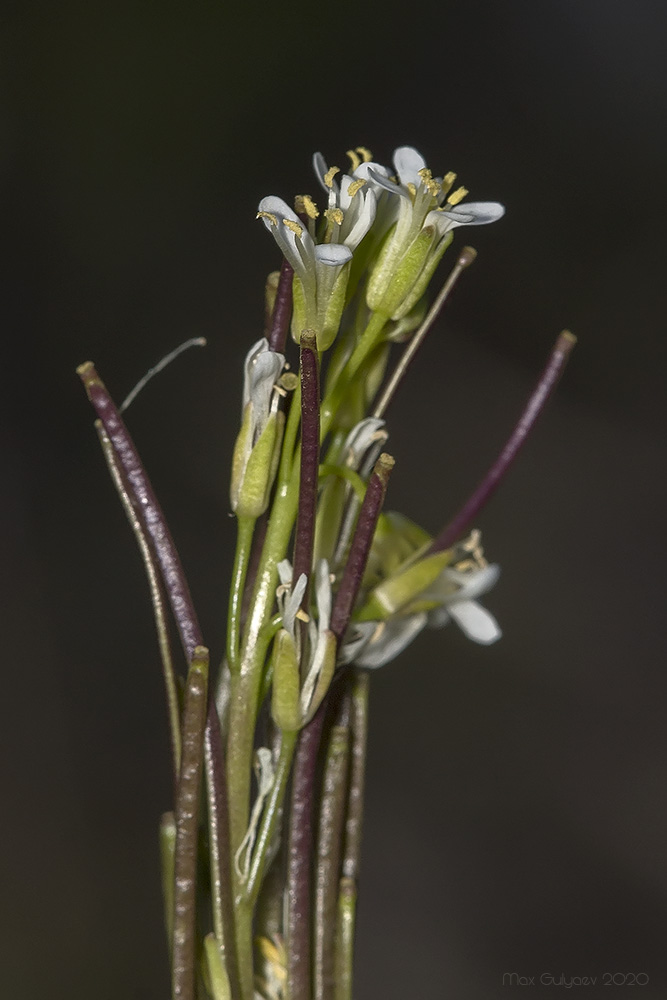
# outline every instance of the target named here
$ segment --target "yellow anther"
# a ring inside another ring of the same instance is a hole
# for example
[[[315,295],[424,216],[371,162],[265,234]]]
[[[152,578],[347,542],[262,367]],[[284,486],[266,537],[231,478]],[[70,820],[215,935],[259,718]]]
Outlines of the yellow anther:
[[[457,176],[455,172],[447,172],[443,178],[442,183],[442,190],[443,194],[447,194],[450,190]]]
[[[299,609],[296,613],[295,617],[306,624],[310,622],[310,617],[303,609]]]
[[[292,220],[288,219],[284,219],[283,222],[284,226],[295,234],[299,238],[301,238],[303,234],[303,228],[296,222]]]
[[[407,182],[406,186],[410,194],[413,199],[413,201],[416,196],[416,186],[411,182]]]
[[[295,198],[295,212],[305,214],[311,219],[316,219],[320,214],[312,198],[308,195],[297,195]]]
[[[324,212],[325,217],[330,224],[341,226],[344,220],[344,214],[342,210],[336,207],[337,208],[328,209]]]
[[[355,150],[349,150],[345,152],[351,162],[351,168],[353,173],[361,164],[361,159]]]
[[[266,937],[258,936],[255,940],[256,945],[263,957],[273,964],[281,964],[281,956],[280,952],[273,942]]]
[[[278,384],[285,392],[291,392],[295,390],[299,383],[299,377],[293,372],[284,372],[280,378]]]
[[[355,196],[358,192],[367,182],[363,179],[357,179],[350,184],[348,188],[348,196],[351,198]]]
[[[423,184],[426,188],[431,196],[435,198],[440,194],[441,190],[440,184],[433,178],[431,170],[425,167],[419,170],[418,172]]]
[[[276,226],[278,225],[278,220],[275,214],[263,211],[258,211],[256,218],[264,218],[269,221],[271,225]]]
[[[361,157],[364,162],[368,162],[372,161],[373,157],[371,151],[365,147],[356,147],[356,151]]]
[[[465,187],[458,187],[447,199],[447,204],[451,206],[455,206],[461,202],[469,192]]]
[[[327,187],[332,188],[333,186],[333,180],[336,174],[340,172],[340,168],[336,166],[332,166],[324,175],[324,182]]]

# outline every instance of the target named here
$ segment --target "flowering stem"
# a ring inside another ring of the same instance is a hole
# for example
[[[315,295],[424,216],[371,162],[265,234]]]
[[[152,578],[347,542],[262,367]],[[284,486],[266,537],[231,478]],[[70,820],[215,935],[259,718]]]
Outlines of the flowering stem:
[[[353,879],[344,876],[340,879],[339,888],[336,939],[336,951],[334,971],[335,981],[334,1000],[352,1000],[353,961],[354,949],[354,933],[357,891],[356,884]]]
[[[172,977],[172,1000],[196,1000],[196,908],[197,842],[203,749],[208,687],[208,649],[198,645],[194,653],[186,684],[183,720],[183,755],[176,802],[176,830],[174,894],[174,923]]]
[[[237,542],[233,570],[229,602],[227,644],[227,660],[231,673],[237,673],[239,669],[239,658],[242,606],[246,575],[252,548],[252,542],[255,523],[255,518],[239,516],[238,520],[237,533]]]
[[[565,367],[577,338],[567,330],[559,335],[546,365],[533,391],[519,420],[505,445],[487,473],[475,490],[459,511],[434,540],[429,549],[430,553],[446,550],[463,535],[496,490],[518,453],[552,393]]]
[[[383,416],[396,390],[423,341],[439,314],[462,272],[475,260],[477,253],[472,247],[466,246],[462,250],[453,269],[449,275],[421,325],[414,334],[402,355],[400,360],[374,408],[372,416],[378,418]]]
[[[293,269],[286,259],[283,259],[271,319],[271,324],[268,336],[270,350],[279,353],[284,353],[286,341],[292,310],[292,291]]]

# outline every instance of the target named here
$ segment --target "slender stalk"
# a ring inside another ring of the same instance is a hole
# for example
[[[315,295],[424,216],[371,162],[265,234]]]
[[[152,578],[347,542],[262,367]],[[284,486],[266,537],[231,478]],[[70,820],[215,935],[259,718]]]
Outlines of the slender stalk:
[[[336,936],[335,981],[334,1000],[352,1000],[353,963],[354,945],[354,935],[357,889],[353,879],[344,876],[340,881],[338,901],[338,920]]]
[[[342,872],[343,876],[356,880],[358,878],[361,848],[368,724],[369,672],[363,669],[355,669],[352,676],[351,711],[351,753],[349,787],[347,801]]]
[[[227,645],[227,662],[232,673],[237,673],[239,669],[240,642],[242,607],[246,576],[251,554],[255,519],[248,517],[239,517],[237,527],[237,540],[230,592],[228,616]]]
[[[280,275],[273,309],[268,337],[270,350],[279,353],[284,353],[292,309],[292,289],[293,269],[286,259],[283,259],[280,271]]]
[[[467,246],[462,249],[455,265],[433,303],[423,322],[414,334],[404,351],[397,365],[373,410],[372,416],[378,418],[383,416],[395,392],[423,341],[442,309],[446,301],[458,280],[460,275],[475,259],[477,254],[474,248]]]
[[[330,732],[324,769],[315,858],[315,884],[313,990],[315,1000],[333,1000],[335,975],[335,944],[342,838],[346,807],[348,766],[350,748],[349,699],[345,698],[342,703],[343,710]]]
[[[196,937],[197,842],[203,750],[208,688],[208,649],[199,645],[195,650],[186,684],[183,720],[183,749],[181,770],[176,803],[176,832],[174,894],[174,925],[172,975],[172,1000],[196,1000],[197,941]]]
[[[166,693],[173,767],[176,781],[180,772],[181,740],[180,706],[163,592],[155,556],[148,537],[133,504],[113,446],[101,422],[97,420],[95,425],[109,471],[140,549],[149,585],[161,659]]]
[[[235,941],[235,923],[232,896],[231,857],[229,838],[229,822],[227,798],[227,786],[219,721],[214,704],[210,699],[208,707],[204,746],[204,756],[209,827],[210,872],[213,921],[214,931],[231,988],[232,996],[236,999],[240,993]]]
[[[496,490],[516,457],[552,393],[563,372],[577,339],[570,331],[563,331],[558,337],[545,367],[511,435],[487,473],[472,494],[454,517],[443,529],[430,546],[429,553],[446,550],[463,535]]]
[[[328,385],[326,394],[322,402],[321,413],[321,440],[324,441],[332,425],[346,391],[362,364],[377,344],[383,329],[389,318],[378,312],[374,312],[350,357],[342,368],[337,378]]]

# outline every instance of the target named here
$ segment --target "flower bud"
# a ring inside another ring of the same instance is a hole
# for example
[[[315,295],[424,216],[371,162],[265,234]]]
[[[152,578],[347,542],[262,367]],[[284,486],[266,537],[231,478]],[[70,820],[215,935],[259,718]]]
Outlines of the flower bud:
[[[267,509],[271,489],[277,470],[284,426],[284,414],[280,411],[271,412],[255,445],[249,448],[252,416],[251,411],[252,403],[248,403],[243,423],[234,449],[230,495],[232,510],[240,517],[257,518]]]
[[[273,673],[271,711],[274,722],[281,730],[293,732],[298,730],[302,723],[300,703],[300,676],[295,641],[286,629],[280,629],[275,638],[272,655]]]
[[[416,598],[434,582],[452,557],[448,551],[432,555],[413,563],[403,570],[386,579],[373,590],[358,617],[358,621],[377,620],[384,620],[400,611]]]

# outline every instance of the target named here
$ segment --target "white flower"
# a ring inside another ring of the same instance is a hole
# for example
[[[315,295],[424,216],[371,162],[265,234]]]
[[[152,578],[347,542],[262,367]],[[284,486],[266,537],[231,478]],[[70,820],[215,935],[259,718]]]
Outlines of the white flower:
[[[369,280],[367,302],[371,309],[385,311],[396,320],[402,317],[422,294],[451,238],[453,228],[464,225],[480,225],[495,221],[504,215],[504,207],[497,202],[477,202],[460,204],[468,193],[464,186],[452,191],[456,176],[453,172],[440,179],[433,176],[421,154],[412,147],[404,146],[395,150],[393,159],[398,179],[387,176],[387,172],[368,165],[368,173],[376,187],[398,197],[397,223],[383,249]],[[412,256],[419,246],[417,271],[407,280],[413,289],[400,287],[398,293],[392,286],[400,275],[401,264]]]
[[[440,628],[453,619],[469,638],[478,643],[488,645],[498,640],[502,634],[494,616],[475,599],[491,588],[498,578],[501,569],[496,564],[463,572],[447,566],[432,585],[418,596],[419,603],[428,605],[437,602],[437,606],[429,610],[404,615],[398,614],[383,622],[364,622],[353,625],[346,636],[339,658],[341,663],[353,663],[360,667],[377,668],[392,660],[402,652],[426,626]]]
[[[316,333],[319,349],[323,350],[329,347],[336,335],[345,300],[347,273],[341,268],[352,259],[352,249],[344,243],[330,242],[316,244],[307,227],[282,199],[275,196],[267,196],[259,203],[258,216],[274,237],[284,256],[294,270],[294,308],[292,333],[298,344],[303,329],[311,329]]]

